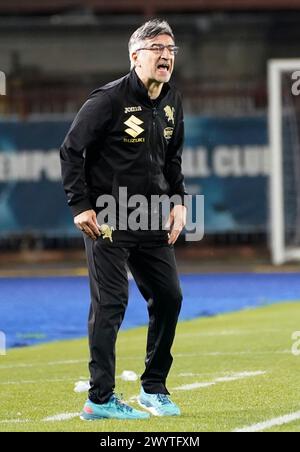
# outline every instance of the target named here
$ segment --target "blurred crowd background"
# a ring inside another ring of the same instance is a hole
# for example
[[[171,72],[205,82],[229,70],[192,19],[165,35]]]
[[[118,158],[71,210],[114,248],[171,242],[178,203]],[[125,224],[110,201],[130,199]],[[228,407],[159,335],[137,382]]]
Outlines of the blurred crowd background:
[[[42,256],[51,261],[52,257],[82,256],[82,239],[74,227],[61,185],[58,150],[71,121],[90,92],[109,81],[119,78],[129,72],[128,40],[133,31],[150,17],[159,17],[168,20],[176,35],[176,43],[180,48],[172,81],[182,91],[186,118],[186,141],[183,161],[188,193],[205,195],[205,238],[199,243],[186,243],[181,236],[178,249],[183,259],[206,262],[210,259],[230,259],[268,261],[269,214],[268,191],[269,159],[267,120],[268,99],[267,92],[267,62],[272,58],[299,58],[300,28],[300,0],[108,0],[0,0],[0,70],[6,74],[6,95],[0,96],[0,247],[2,267],[7,267],[10,260],[32,262]]]

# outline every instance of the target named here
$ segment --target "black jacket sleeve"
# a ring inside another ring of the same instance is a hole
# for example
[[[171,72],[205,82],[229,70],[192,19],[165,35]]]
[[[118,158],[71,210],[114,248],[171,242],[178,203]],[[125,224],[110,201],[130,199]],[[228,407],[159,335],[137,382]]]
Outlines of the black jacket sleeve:
[[[88,152],[90,147],[95,144],[111,120],[112,112],[111,104],[109,96],[104,91],[97,91],[92,94],[82,107],[75,118],[70,128],[60,149],[60,154],[62,177],[63,185],[67,196],[68,202],[74,216],[92,208],[89,196],[89,192],[85,176],[85,157]]]
[[[179,99],[177,110],[177,116],[176,125],[174,130],[173,135],[169,144],[168,149],[166,160],[165,171],[165,176],[170,186],[170,194],[171,196],[176,194],[181,196],[182,204],[184,204],[184,195],[188,193],[185,191],[184,177],[182,171],[182,154],[184,142],[184,120],[181,99]]]

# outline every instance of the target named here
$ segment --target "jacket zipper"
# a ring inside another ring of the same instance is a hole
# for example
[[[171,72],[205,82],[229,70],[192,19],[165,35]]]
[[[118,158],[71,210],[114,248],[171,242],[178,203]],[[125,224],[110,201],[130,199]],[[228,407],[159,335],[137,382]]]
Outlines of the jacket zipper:
[[[152,182],[153,160],[153,149],[155,148],[156,140],[156,124],[157,108],[153,106],[152,111],[152,124],[150,137],[149,142],[149,179],[148,192],[152,193],[151,192]]]
[[[152,110],[152,123],[153,141],[150,150],[150,154],[151,170],[152,172],[153,159],[153,155],[152,150],[155,148],[156,144],[156,125],[157,109],[155,106]]]

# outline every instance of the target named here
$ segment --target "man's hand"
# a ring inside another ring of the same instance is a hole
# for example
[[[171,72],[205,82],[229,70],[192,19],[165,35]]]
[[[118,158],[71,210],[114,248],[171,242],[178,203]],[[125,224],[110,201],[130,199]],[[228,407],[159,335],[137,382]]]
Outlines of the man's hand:
[[[166,226],[171,228],[171,230],[168,242],[170,244],[174,244],[185,225],[186,223],[187,208],[185,206],[181,205],[176,205],[172,210],[168,219]]]
[[[93,210],[88,210],[86,211],[81,213],[74,218],[74,223],[78,229],[82,231],[87,235],[94,240],[95,240],[101,235],[100,233],[99,226],[97,221],[96,212]]]

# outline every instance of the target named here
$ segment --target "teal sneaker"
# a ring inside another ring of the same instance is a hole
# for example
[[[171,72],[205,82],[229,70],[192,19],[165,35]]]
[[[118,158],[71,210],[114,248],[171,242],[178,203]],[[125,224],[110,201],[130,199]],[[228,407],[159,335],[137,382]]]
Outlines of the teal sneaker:
[[[113,394],[110,398],[108,402],[104,404],[96,404],[88,399],[85,403],[83,410],[80,416],[81,420],[86,420],[111,419],[147,419],[151,416],[148,413],[137,410],[131,407],[123,402],[117,397]]]
[[[139,402],[140,406],[147,410],[155,416],[175,416],[180,415],[180,410],[178,406],[173,402],[170,399],[167,394],[149,394],[145,392],[142,387],[139,398]]]

